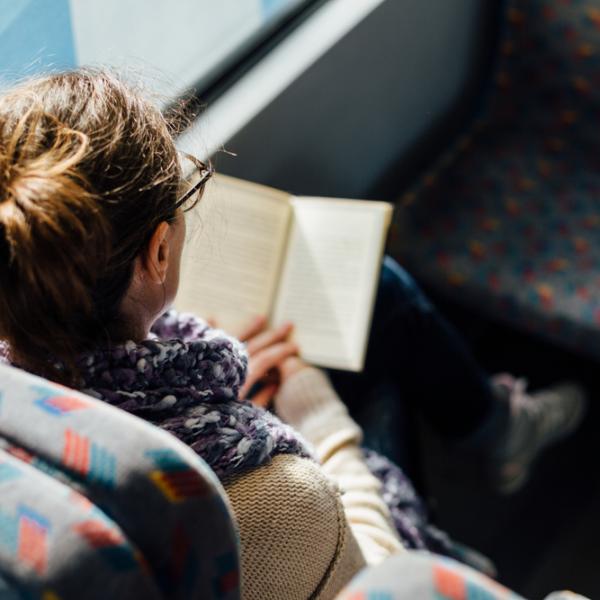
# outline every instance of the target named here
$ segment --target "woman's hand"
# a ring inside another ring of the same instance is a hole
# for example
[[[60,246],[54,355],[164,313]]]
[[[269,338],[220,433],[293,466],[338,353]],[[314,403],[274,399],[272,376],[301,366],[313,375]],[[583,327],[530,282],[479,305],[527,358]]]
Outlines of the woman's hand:
[[[238,336],[240,340],[246,343],[249,356],[249,363],[247,379],[240,391],[240,397],[245,398],[252,387],[256,384],[262,382],[264,386],[251,399],[254,404],[264,407],[268,406],[282,383],[291,376],[308,365],[298,357],[298,346],[288,339],[294,327],[291,323],[285,323],[274,329],[267,329],[267,320],[263,317],[258,317]]]

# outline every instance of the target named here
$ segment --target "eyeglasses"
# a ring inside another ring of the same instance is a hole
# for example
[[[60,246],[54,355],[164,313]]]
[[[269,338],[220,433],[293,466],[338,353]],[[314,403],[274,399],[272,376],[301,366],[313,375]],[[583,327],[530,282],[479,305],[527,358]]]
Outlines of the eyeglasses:
[[[181,197],[175,202],[175,210],[181,207],[203,187],[208,180],[213,175],[214,171],[213,167],[204,163],[204,162],[190,154],[184,153],[180,154],[189,162],[189,166],[184,167],[183,180],[187,188]]]

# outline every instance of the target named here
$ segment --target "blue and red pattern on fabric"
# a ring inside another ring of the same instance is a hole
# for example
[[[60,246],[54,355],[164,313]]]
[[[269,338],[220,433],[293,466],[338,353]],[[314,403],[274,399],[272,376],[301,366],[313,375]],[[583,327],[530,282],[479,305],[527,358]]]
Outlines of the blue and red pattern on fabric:
[[[225,498],[215,476],[194,453],[167,434],[97,400],[50,383],[0,363],[0,394],[3,398],[0,425],[0,571],[10,574],[11,585],[28,597],[78,598],[83,588],[89,598],[105,598],[107,586],[121,597],[140,596],[148,599],[197,597],[200,590],[208,598],[234,600],[240,596],[237,538]],[[188,477],[186,482],[169,482],[176,495],[175,501],[158,488],[152,478],[157,471],[167,475]],[[210,583],[219,579],[221,592],[214,594]],[[226,552],[231,557],[227,569],[223,569],[222,558]]]
[[[41,574],[45,572],[47,566],[48,556],[48,534],[50,526],[50,519],[26,505],[19,506],[17,515],[18,521],[18,547],[17,551],[18,559],[22,562],[29,565],[32,569]]]
[[[90,403],[82,397],[78,397],[73,395],[69,395],[68,390],[65,390],[65,393],[57,394],[57,389],[40,386],[32,386],[32,391],[36,392],[40,397],[35,404],[52,416],[61,416],[75,410],[81,410],[89,407]]]
[[[210,488],[206,481],[194,470],[181,460],[172,450],[165,449],[147,451],[146,455],[152,459],[158,469],[150,472],[150,478],[171,502],[177,502],[193,497],[202,497],[210,494]]]
[[[482,117],[430,173],[404,197],[405,209],[399,211],[393,250],[418,277],[433,288],[475,306],[495,317],[591,356],[600,357],[600,122],[600,2],[577,0],[507,0],[505,5],[505,23],[500,41],[493,83]]]
[[[421,600],[523,600],[522,598],[495,581],[468,567],[453,560],[430,553],[417,551],[393,555],[378,565],[359,574],[337,600],[405,600],[417,598]]]

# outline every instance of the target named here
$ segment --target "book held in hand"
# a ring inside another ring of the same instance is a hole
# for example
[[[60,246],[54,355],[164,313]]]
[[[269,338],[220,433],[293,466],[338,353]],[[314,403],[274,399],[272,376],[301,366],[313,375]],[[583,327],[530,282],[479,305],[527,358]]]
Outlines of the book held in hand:
[[[188,238],[182,263],[180,290],[175,305],[178,310],[216,320],[218,326],[235,335],[257,315],[266,315],[273,327],[287,320],[295,324],[294,337],[305,360],[318,366],[355,371],[362,371],[386,234],[391,218],[392,206],[384,202],[294,196],[275,189],[218,174],[208,183],[201,201],[188,217]]]

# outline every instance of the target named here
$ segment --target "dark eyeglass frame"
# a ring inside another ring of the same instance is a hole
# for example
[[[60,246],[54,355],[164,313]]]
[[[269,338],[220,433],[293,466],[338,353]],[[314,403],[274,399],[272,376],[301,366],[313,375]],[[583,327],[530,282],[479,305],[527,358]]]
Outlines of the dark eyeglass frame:
[[[195,166],[199,173],[199,180],[189,188],[175,203],[175,210],[179,209],[188,200],[203,187],[213,174],[214,172],[212,165],[205,163],[191,154],[181,152],[181,155],[189,160]]]

